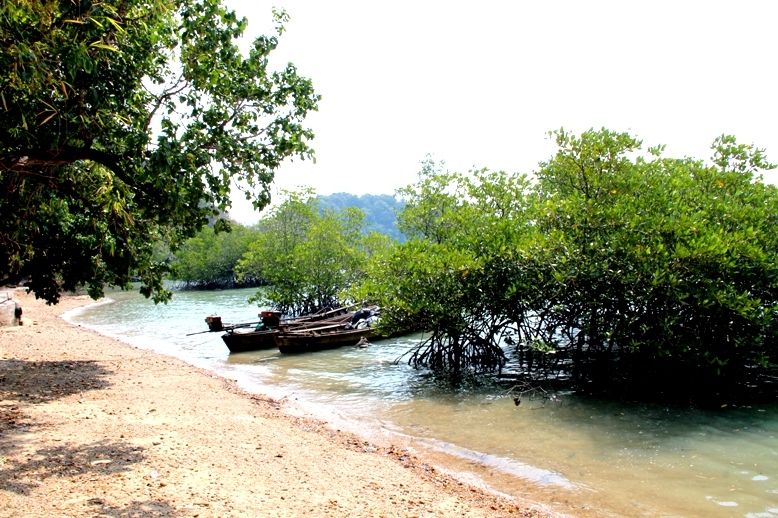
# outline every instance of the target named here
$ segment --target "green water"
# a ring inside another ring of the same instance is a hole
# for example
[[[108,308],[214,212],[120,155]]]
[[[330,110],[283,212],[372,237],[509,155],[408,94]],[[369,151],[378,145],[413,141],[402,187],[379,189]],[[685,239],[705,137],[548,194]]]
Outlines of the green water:
[[[115,292],[108,295],[114,302],[97,304],[70,314],[68,319],[130,343],[175,356],[235,380],[248,389],[287,398],[311,409],[331,411],[348,419],[412,437],[417,443],[452,456],[456,469],[471,471],[494,488],[509,494],[557,503],[562,512],[622,516],[732,516],[778,518],[778,405],[758,405],[715,412],[669,408],[656,405],[615,403],[564,395],[558,402],[524,401],[517,407],[505,393],[508,386],[492,383],[455,389],[396,360],[419,336],[379,341],[366,350],[352,347],[301,355],[282,355],[273,350],[230,355],[217,333],[184,336],[205,329],[204,317],[217,312],[227,322],[256,320],[257,309],[244,302],[254,290],[232,290],[217,292],[178,292],[168,306],[156,306],[135,293]]]

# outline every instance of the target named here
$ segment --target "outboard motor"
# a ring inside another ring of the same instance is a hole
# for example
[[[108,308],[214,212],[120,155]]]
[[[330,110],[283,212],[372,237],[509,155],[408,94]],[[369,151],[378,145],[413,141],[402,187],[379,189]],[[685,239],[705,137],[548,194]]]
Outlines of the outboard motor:
[[[211,332],[221,331],[224,329],[222,321],[220,316],[212,315],[205,318],[205,322],[206,322]]]

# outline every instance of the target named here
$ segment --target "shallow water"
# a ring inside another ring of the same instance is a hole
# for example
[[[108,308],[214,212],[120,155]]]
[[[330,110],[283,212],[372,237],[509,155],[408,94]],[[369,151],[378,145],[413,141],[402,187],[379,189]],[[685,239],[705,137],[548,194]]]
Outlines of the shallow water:
[[[504,393],[510,386],[493,383],[455,388],[395,361],[419,336],[378,341],[367,350],[351,347],[300,355],[281,355],[274,350],[229,355],[217,332],[184,336],[205,329],[204,316],[218,312],[226,322],[256,321],[257,309],[244,302],[255,290],[231,290],[215,292],[177,292],[169,306],[155,306],[135,292],[111,292],[112,303],[101,303],[70,313],[68,319],[136,345],[179,357],[240,382],[242,386],[278,397],[290,397],[318,408],[327,408],[343,416],[410,436],[433,449],[459,458],[458,468],[472,471],[501,492],[562,503],[561,509],[625,516],[734,516],[778,518],[778,404],[709,411],[678,409],[656,405],[617,403],[565,395],[557,401],[523,400],[519,407]]]

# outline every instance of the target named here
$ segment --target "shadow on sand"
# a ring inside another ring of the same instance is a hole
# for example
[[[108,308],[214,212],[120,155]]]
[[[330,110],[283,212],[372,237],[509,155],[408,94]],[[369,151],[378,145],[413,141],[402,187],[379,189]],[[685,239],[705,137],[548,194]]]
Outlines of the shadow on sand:
[[[0,361],[0,491],[34,497],[35,491],[48,479],[57,478],[76,482],[98,477],[104,480],[130,470],[131,466],[145,460],[145,449],[122,441],[104,440],[86,444],[67,444],[38,449],[33,453],[21,456],[17,445],[29,432],[46,427],[46,423],[36,421],[24,412],[25,406],[48,402],[69,396],[106,388],[111,385],[109,379],[113,372],[93,361],[26,361],[8,359]],[[123,507],[112,506],[102,498],[89,498],[85,496],[72,502],[61,502],[68,505],[68,511],[82,515],[124,518],[136,517],[191,516],[191,513],[178,510],[168,501],[151,499],[133,501]]]

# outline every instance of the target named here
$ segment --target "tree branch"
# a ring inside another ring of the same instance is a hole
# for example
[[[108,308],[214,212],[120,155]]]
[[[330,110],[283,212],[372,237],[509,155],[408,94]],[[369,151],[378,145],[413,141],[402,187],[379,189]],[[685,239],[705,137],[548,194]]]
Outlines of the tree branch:
[[[165,100],[183,91],[188,85],[187,81],[183,81],[183,72],[170,87],[166,89],[158,96],[154,107],[146,119],[143,130],[147,131],[154,116]]]
[[[33,149],[23,150],[14,154],[0,157],[0,171],[7,172],[17,172],[25,174],[33,174],[40,169],[67,165],[82,160],[95,162],[107,168],[126,184],[133,187],[137,187],[136,183],[126,173],[120,165],[121,161],[129,156],[125,154],[117,154],[94,149],[69,146],[63,146],[62,148],[50,150]]]

